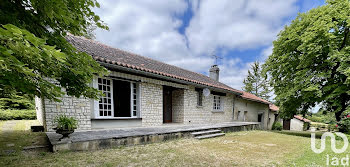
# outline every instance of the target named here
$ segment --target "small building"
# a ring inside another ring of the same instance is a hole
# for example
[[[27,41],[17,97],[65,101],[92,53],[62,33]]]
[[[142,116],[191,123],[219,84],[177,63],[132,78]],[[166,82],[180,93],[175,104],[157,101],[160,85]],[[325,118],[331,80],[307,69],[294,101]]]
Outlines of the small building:
[[[309,129],[311,121],[298,115],[294,115],[294,118],[290,119],[283,120],[283,130],[300,131],[304,131]]]
[[[61,98],[61,102],[56,102],[40,97],[36,97],[36,103],[37,117],[39,121],[44,127],[46,131],[52,131],[55,126],[53,121],[58,115],[63,114],[76,118],[78,121],[78,130],[105,129],[128,127],[143,127],[169,125],[174,123],[182,125],[199,124],[210,124],[228,122],[260,122],[263,129],[271,129],[277,110],[269,108],[271,103],[255,95],[232,88],[220,82],[219,81],[219,66],[213,65],[209,70],[209,76],[190,71],[135,54],[117,49],[86,38],[69,35],[65,38],[77,49],[90,55],[101,65],[108,69],[111,73],[107,76],[101,77],[95,76],[90,86],[102,91],[106,95],[97,100],[83,97],[77,98],[66,95]]]

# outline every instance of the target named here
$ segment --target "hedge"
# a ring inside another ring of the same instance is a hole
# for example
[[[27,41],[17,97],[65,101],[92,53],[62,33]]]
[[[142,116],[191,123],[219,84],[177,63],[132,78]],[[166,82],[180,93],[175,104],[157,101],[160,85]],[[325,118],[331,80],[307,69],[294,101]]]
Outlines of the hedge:
[[[34,110],[0,110],[0,120],[35,120],[36,118],[36,111]]]

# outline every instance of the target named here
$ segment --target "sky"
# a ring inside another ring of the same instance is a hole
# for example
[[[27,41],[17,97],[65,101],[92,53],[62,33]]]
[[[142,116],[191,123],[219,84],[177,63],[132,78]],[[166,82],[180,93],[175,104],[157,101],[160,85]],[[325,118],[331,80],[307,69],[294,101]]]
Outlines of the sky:
[[[247,74],[251,64],[255,61],[263,63],[272,52],[273,47],[272,43],[277,37],[278,33],[296,17],[299,12],[305,12],[311,9],[324,4],[324,0],[192,0],[99,0],[101,7],[94,10],[109,27],[109,31],[99,29],[95,31],[96,40],[113,47],[134,53],[203,74],[208,75],[208,71],[211,65],[215,64],[215,59],[210,55],[214,54],[223,58],[218,61],[218,65],[220,69],[220,81],[236,89],[242,89],[243,85],[243,81]]]

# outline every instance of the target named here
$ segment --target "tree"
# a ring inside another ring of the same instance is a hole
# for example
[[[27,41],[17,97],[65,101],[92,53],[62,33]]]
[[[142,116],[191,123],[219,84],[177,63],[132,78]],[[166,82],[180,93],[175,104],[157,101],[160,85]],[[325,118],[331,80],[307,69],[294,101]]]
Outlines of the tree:
[[[248,70],[248,74],[247,78],[245,78],[243,82],[244,84],[243,90],[247,92],[251,93],[268,101],[271,96],[269,95],[271,92],[268,79],[266,73],[263,73],[262,70],[261,65],[257,61],[252,65],[251,66],[251,70]]]
[[[89,34],[89,27],[96,26],[103,29],[109,29],[91,9],[100,5],[94,0],[77,0],[73,1],[67,0],[3,0],[0,4],[0,72],[0,91],[7,92],[4,94],[26,94],[31,96],[35,96],[45,97],[49,99],[56,100],[65,93],[72,96],[78,97],[83,96],[91,98],[97,98],[100,92],[87,84],[91,82],[94,75],[103,75],[107,74],[107,70],[101,66],[90,56],[84,53],[77,51],[71,44],[66,41],[65,37],[69,32],[73,35],[82,36]]]
[[[280,111],[287,117],[291,117],[295,114],[299,113],[303,114],[313,107],[317,104],[322,103],[324,107],[323,109],[329,112],[334,112],[336,120],[340,121],[344,112],[349,112],[350,96],[350,34],[349,30],[350,26],[350,4],[349,0],[327,0],[325,5],[300,14],[278,35],[278,39],[273,42],[274,47],[272,55],[270,55],[265,64],[265,71],[271,74],[276,100],[280,107]]]

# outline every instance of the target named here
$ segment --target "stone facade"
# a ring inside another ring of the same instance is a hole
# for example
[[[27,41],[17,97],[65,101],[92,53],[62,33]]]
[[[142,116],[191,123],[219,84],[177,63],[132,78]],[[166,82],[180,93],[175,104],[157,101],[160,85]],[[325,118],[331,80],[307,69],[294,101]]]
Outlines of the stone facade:
[[[184,121],[184,90],[182,89],[177,89],[172,92],[172,118],[174,123],[183,123]]]
[[[235,98],[235,101],[234,106],[235,104],[233,121],[238,121],[238,122],[242,121],[247,122],[258,122],[258,115],[261,114],[262,114],[262,118],[261,123],[263,129],[267,129],[268,128],[269,112],[269,105],[261,103],[250,101],[240,98]]]
[[[198,95],[196,91],[195,92],[195,87],[191,86],[189,89],[185,90],[184,95],[184,124],[202,124],[209,123],[230,122],[232,119],[233,100],[233,96],[232,94],[228,94],[225,96],[223,96],[223,110],[221,111],[213,111],[213,95],[211,94],[207,97],[203,96],[203,99],[202,106],[197,106],[197,97]]]
[[[60,97],[61,102],[57,102],[46,99],[44,99],[44,108],[46,120],[46,127],[47,131],[53,131],[52,127],[53,128],[55,127],[54,120],[58,115],[66,115],[72,117],[73,117],[78,120],[78,126],[77,130],[90,130],[91,128],[91,120],[90,116],[91,110],[90,102],[91,100],[86,98],[80,97],[82,98],[77,98],[66,95],[61,98]]]
[[[274,115],[269,113],[268,105],[239,98],[232,94],[228,93],[224,96],[221,96],[223,105],[222,111],[213,111],[213,93],[206,97],[203,96],[202,106],[197,106],[198,93],[193,86],[174,83],[135,75],[112,71],[110,76],[133,81],[139,83],[139,118],[131,121],[112,119],[107,121],[95,119],[96,101],[84,98],[75,98],[68,96],[61,97],[62,102],[56,102],[45,99],[36,98],[36,103],[39,121],[45,126],[48,131],[52,131],[54,125],[53,121],[56,116],[63,114],[76,118],[79,122],[78,130],[87,130],[97,128],[110,128],[119,127],[118,122],[123,126],[131,127],[136,126],[158,126],[163,125],[163,86],[169,86],[173,88],[172,97],[172,122],[176,123],[191,124],[199,124],[218,123],[235,121],[258,122],[258,114],[263,114],[262,126],[266,129],[272,126]],[[240,117],[238,112],[241,113]]]
[[[162,107],[163,101],[163,87],[160,85],[149,83],[141,83],[141,105],[142,125],[145,126],[153,126],[162,125],[163,123],[163,105]]]

